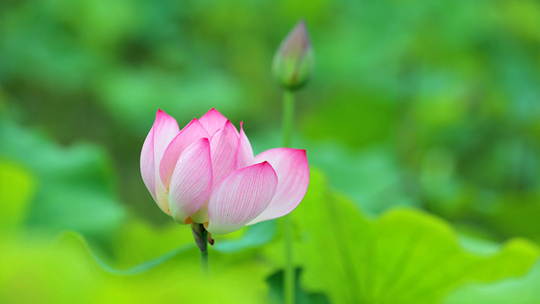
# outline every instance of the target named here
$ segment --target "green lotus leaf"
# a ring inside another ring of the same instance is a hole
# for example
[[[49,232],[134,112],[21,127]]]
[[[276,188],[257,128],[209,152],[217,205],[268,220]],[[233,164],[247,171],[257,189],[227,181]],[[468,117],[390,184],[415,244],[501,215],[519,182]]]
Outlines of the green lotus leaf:
[[[457,234],[448,223],[436,217],[417,210],[395,209],[374,220],[366,218],[350,200],[329,190],[321,172],[314,170],[311,180],[310,189],[304,201],[293,214],[299,230],[300,241],[296,250],[296,259],[304,268],[302,282],[309,290],[326,292],[334,303],[436,303],[452,291],[468,282],[489,282],[522,275],[528,271],[537,259],[540,251],[537,246],[523,239],[512,239],[492,255],[474,253],[464,249],[460,243]]]
[[[125,217],[125,210],[118,200],[110,161],[104,150],[92,145],[80,143],[67,147],[61,147],[34,131],[22,128],[7,120],[0,120],[0,157],[10,163],[22,168],[35,184],[35,189],[31,189],[23,184],[17,185],[13,184],[11,189],[22,195],[32,195],[27,207],[25,207],[24,224],[26,228],[53,235],[65,230],[76,230],[88,237],[105,241],[111,237],[111,232],[118,228]],[[6,201],[2,199],[0,203],[3,209],[16,202]],[[1,174],[18,174],[15,172],[9,171]],[[10,183],[17,183],[15,179]]]

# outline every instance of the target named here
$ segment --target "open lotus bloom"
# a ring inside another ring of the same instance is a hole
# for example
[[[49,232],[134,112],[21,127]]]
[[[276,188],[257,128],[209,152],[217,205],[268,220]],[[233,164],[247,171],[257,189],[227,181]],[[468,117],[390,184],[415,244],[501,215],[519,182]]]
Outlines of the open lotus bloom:
[[[309,168],[305,150],[278,148],[267,150],[254,157],[250,143],[240,123],[240,133],[232,123],[214,108],[198,119],[194,119],[180,131],[176,120],[161,110],[157,112],[155,122],[144,143],[141,155],[141,170],[143,181],[159,207],[181,224],[202,223],[211,234],[226,234],[240,229],[245,226],[280,217],[289,213],[300,203],[306,193],[309,181]]]

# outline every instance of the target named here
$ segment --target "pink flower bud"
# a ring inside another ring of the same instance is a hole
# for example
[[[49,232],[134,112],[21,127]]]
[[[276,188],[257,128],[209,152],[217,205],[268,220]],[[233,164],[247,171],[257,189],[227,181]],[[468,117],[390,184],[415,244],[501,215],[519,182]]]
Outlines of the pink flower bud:
[[[300,88],[307,83],[314,69],[314,54],[308,34],[305,22],[301,19],[281,44],[277,52],[274,57],[272,65],[273,74],[281,85],[286,89],[291,90],[295,90]]]

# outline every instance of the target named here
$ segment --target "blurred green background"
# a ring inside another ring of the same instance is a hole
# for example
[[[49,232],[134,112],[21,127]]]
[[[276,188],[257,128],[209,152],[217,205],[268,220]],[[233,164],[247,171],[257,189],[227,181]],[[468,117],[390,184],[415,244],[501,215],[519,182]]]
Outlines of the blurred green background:
[[[297,94],[295,148],[306,148],[313,174],[306,199],[294,213],[299,277],[298,303],[540,303],[535,283],[540,279],[540,219],[539,162],[540,132],[540,5],[539,1],[431,0],[293,1],[242,0],[237,2],[152,0],[5,0],[0,2],[0,211],[0,303],[162,302],[167,303],[280,303],[283,261],[280,222],[275,220],[219,239],[210,253],[214,280],[210,283],[198,278],[198,257],[188,227],[177,225],[158,209],[145,187],[139,173],[139,152],[159,107],[177,119],[181,127],[214,106],[237,126],[242,121],[256,153],[280,145],[281,93],[270,72],[270,63],[277,47],[299,18],[306,18],[316,56],[316,71],[310,83]],[[142,264],[130,274],[120,271],[156,258],[156,265]]]

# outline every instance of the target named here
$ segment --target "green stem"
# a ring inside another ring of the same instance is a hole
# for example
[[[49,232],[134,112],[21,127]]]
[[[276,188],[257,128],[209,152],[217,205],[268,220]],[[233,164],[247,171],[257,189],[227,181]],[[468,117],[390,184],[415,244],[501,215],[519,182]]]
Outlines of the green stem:
[[[200,226],[202,227],[201,232],[201,238],[203,239],[204,243],[203,248],[200,253],[201,267],[201,272],[203,276],[208,277],[209,275],[209,268],[208,247],[208,232],[204,227],[202,224]]]
[[[200,250],[201,271],[203,276],[208,277],[209,275],[209,270],[208,247],[208,232],[205,228],[203,224],[193,223],[191,225],[194,238],[197,245]]]
[[[293,91],[285,90],[283,98],[283,110],[282,125],[283,147],[291,147],[291,141],[293,125],[294,115],[294,95]]]
[[[293,237],[292,222],[289,214],[283,218],[284,230],[285,263],[284,282],[284,298],[286,304],[295,304],[295,277],[293,255]],[[282,122],[283,142],[283,147],[290,147],[293,127],[294,111],[294,92],[285,89],[283,100],[283,118]]]
[[[293,257],[293,246],[292,223],[290,215],[286,215],[283,220],[284,225],[285,251],[285,260],[286,260],[284,276],[284,288],[285,304],[295,304],[295,277]]]

